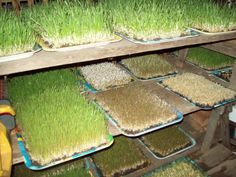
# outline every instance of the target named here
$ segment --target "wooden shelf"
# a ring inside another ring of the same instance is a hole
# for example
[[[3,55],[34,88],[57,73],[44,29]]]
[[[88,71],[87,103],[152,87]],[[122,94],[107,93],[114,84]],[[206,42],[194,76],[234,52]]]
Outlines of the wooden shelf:
[[[200,108],[183,99],[177,95],[165,89],[161,86],[157,85],[158,84],[154,81],[148,81],[146,82],[142,82],[143,85],[149,90],[150,90],[155,93],[162,98],[169,102],[184,114],[187,114],[200,110]],[[23,162],[23,157],[22,157],[18,147],[17,140],[15,134],[12,134],[11,136],[13,152],[13,164],[17,164],[18,163]],[[113,136],[117,136],[121,134],[117,128],[115,127],[110,123],[108,125],[109,131]]]
[[[185,115],[195,112],[200,110],[200,108],[196,106],[177,95],[172,92],[165,89],[161,86],[156,83],[156,81],[146,81],[141,83],[145,86],[145,88],[153,92],[168,102],[169,102],[179,110]],[[207,72],[204,70],[193,65],[187,63],[183,63],[183,66],[180,68],[176,67],[180,70],[181,69],[186,71],[190,71],[204,76],[214,81],[222,84],[227,86],[227,82],[220,83],[223,81],[222,80],[209,76]],[[23,158],[18,148],[17,142],[15,134],[14,133],[11,137],[12,141],[13,155],[13,164],[15,164],[23,162]],[[109,123],[108,125],[109,131],[113,136],[117,136],[121,134],[117,128],[113,126],[113,125]],[[167,59],[170,62],[174,64],[177,61],[176,57],[172,56],[168,56]],[[93,97],[92,93],[90,97]]]
[[[124,40],[104,46],[97,47],[68,52],[48,52],[42,51],[29,58],[18,60],[0,63],[0,76],[8,75],[18,73],[29,71],[36,70],[58,66],[68,65],[77,63],[102,59],[112,57],[122,56],[145,52],[154,51],[173,48],[183,47],[187,47],[193,45],[211,43],[219,41],[223,41],[232,39],[236,39],[236,31],[235,33],[220,35],[213,35],[209,36],[203,35],[197,37],[184,39],[172,42],[167,42],[159,44],[150,44],[146,45],[136,44],[130,42],[126,40]],[[188,114],[200,110],[200,108],[192,104],[173,93],[156,84],[154,81],[148,81],[143,83],[147,89],[151,90],[156,93],[162,98],[170,102],[185,114]],[[182,69],[203,75],[208,78],[223,85],[228,86],[226,82],[223,82],[219,79],[209,76],[206,72],[201,69],[191,65],[187,63],[183,63]],[[15,164],[23,162],[23,158],[18,148],[17,141],[15,134],[11,134],[11,140],[13,152],[13,164]],[[111,134],[115,136],[120,135],[120,133],[113,125],[109,124],[109,130]],[[176,58],[170,57],[167,59],[172,62],[176,62]],[[232,49],[228,54],[236,56]],[[218,51],[225,52],[219,49],[219,47],[215,47]],[[229,45],[235,46],[234,42]],[[220,43],[223,44],[228,44],[229,43]],[[203,47],[210,47],[207,45]],[[216,46],[220,45],[218,43]]]
[[[72,64],[89,61],[97,60],[106,58],[113,57],[128,55],[138,53],[174,48],[183,47],[199,44],[203,44],[234,39],[236,39],[236,32],[233,33],[220,35],[203,35],[196,37],[188,38],[170,42],[166,42],[155,44],[148,44],[144,45],[132,43],[124,39],[119,42],[109,44],[109,45],[90,48],[73,51],[67,52],[48,52],[42,51],[29,58],[18,60],[6,62],[0,62],[0,75],[6,75],[28,71],[35,70],[52,67]]]
[[[203,45],[202,47],[215,51],[231,56],[236,58],[236,40],[228,40],[230,41],[220,42],[212,44]]]

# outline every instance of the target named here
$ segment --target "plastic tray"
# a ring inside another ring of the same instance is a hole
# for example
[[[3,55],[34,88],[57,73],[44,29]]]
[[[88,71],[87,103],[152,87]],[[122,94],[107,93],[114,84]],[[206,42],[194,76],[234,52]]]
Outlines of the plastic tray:
[[[38,164],[31,160],[30,154],[29,154],[23,141],[23,140],[22,136],[18,133],[16,134],[19,148],[24,159],[24,160],[26,167],[32,170],[42,170],[59,164],[68,161],[82,157],[100,150],[104,149],[108,147],[112,144],[114,140],[112,136],[113,135],[108,135],[107,142],[108,140],[107,144],[99,146],[100,147],[94,147],[89,149],[89,150],[81,152],[75,152],[72,156],[64,158],[64,156],[62,159],[54,160],[52,162],[42,166]]]
[[[121,62],[119,62],[119,65],[123,66],[121,67],[123,68],[133,77],[137,80],[144,81],[155,80],[159,81],[169,77],[173,75],[176,75],[178,72],[179,71],[175,71],[162,76],[160,75],[161,76],[157,76],[151,77],[146,79],[146,78],[139,77],[134,74],[126,65]]]
[[[236,33],[236,29],[231,31],[221,32],[209,32],[203,31],[195,28],[191,28],[189,29],[200,34],[209,35],[223,35],[227,34]]]
[[[186,60],[187,64],[188,62],[189,64],[201,69],[205,70],[207,73],[212,74],[218,71],[225,70],[229,69],[227,68],[233,68],[230,66],[226,66],[221,68],[215,69],[210,69],[204,68],[196,64],[191,62],[192,61]]]
[[[98,103],[95,103],[101,111],[103,111],[106,117],[120,132],[122,134],[128,137],[137,137],[153,131],[169,126],[177,123],[182,121],[183,119],[183,115],[180,111],[176,110],[175,109],[176,117],[176,118],[170,122],[163,124],[159,124],[153,125],[149,128],[147,128],[143,130],[133,133],[124,129],[121,128],[123,127],[120,127],[119,123],[112,118],[109,113],[102,108]]]
[[[126,85],[128,84],[119,85],[111,86],[107,88],[104,90],[98,90],[93,87],[89,82],[87,82],[83,75],[82,75],[80,71],[78,71],[77,74],[78,81],[80,88],[81,86],[81,91],[82,93],[87,92],[97,93],[98,92],[107,90],[120,87]],[[131,81],[131,82],[135,80],[135,78],[126,70],[124,70],[123,66],[121,69],[128,73],[130,75],[131,75],[132,80]],[[120,67],[120,65],[116,65],[119,67]]]
[[[116,32],[117,35],[131,42],[138,44],[157,44],[161,43],[166,42],[176,41],[188,38],[199,36],[199,32],[198,32],[194,30],[194,31],[190,29],[191,30],[186,30],[187,33],[190,33],[190,35],[183,36],[170,38],[163,38],[156,40],[143,41],[131,38],[128,36],[124,34],[122,34],[118,32]]]
[[[233,98],[228,100],[224,100],[217,103],[213,106],[208,106],[202,105],[198,103],[193,102],[192,100],[187,97],[183,95],[178,92],[174,91],[170,88],[161,83],[161,81],[159,82],[157,82],[157,84],[165,88],[165,89],[170,91],[178,95],[187,101],[198,107],[199,107],[204,110],[210,110],[224,105],[232,102],[236,101],[236,96]]]
[[[222,69],[219,70],[216,70],[210,74],[226,82],[227,82],[231,81],[224,78],[221,77],[221,74],[224,73],[231,73],[232,75],[232,68],[230,67]]]
[[[160,156],[151,150],[147,144],[145,144],[145,143],[140,137],[138,140],[155,158],[161,160],[168,158],[183,152],[191,148],[196,145],[196,141],[187,133],[182,129],[179,126],[178,129],[185,134],[185,136],[187,136],[191,142],[191,145],[190,145],[179,150],[168,155],[163,157],[161,156]]]
[[[2,62],[6,62],[11,61],[18,60],[31,57],[32,56],[36,53],[40,51],[42,49],[38,46],[36,47],[34,47],[34,49],[32,51],[23,53],[16,54],[7,56],[0,56],[0,63]]]
[[[172,163],[166,164],[165,164],[147,173],[142,176],[143,177],[151,177],[153,173],[160,172],[163,170],[168,168],[172,166],[181,162],[186,162],[191,164],[193,168],[198,170],[206,177],[210,177],[205,173],[207,172],[205,172],[200,168],[196,162],[187,157],[182,157],[176,160],[171,162]]]
[[[80,89],[82,93],[87,92],[97,93],[99,91],[95,89],[92,85],[88,83],[80,72],[81,71],[77,71],[77,79]]]
[[[103,177],[101,170],[99,169],[91,157],[86,159],[86,163],[88,167],[92,173],[94,177]],[[121,176],[125,176],[131,174],[137,170],[145,168],[151,164],[147,162],[146,164],[144,163],[142,167],[137,167],[133,169],[129,169],[124,172],[126,173],[121,175]],[[119,171],[122,172],[122,170]]]
[[[77,45],[68,47],[56,48],[51,48],[47,46],[46,45],[41,43],[40,45],[41,45],[44,51],[53,52],[66,52],[75,50],[79,50],[87,48],[97,47],[102,46],[108,45],[108,44],[121,41],[123,39],[119,36],[115,36],[116,38],[116,39],[109,41],[99,42],[95,43],[85,44]]]

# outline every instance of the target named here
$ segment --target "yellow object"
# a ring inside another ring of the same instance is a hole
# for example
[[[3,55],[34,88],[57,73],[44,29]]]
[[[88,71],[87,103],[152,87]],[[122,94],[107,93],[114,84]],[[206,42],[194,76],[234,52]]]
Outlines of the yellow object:
[[[12,152],[10,144],[7,138],[7,131],[4,125],[0,122],[0,177],[10,177],[11,173],[12,157]]]
[[[16,113],[15,112],[11,106],[7,105],[0,105],[0,116],[2,114],[6,114],[7,113],[13,115],[11,116],[15,116]]]

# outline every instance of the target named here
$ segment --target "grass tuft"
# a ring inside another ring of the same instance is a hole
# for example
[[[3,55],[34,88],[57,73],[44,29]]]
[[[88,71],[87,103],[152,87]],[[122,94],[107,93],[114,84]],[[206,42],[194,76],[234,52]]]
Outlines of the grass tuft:
[[[27,20],[22,17],[17,17],[14,12],[5,10],[0,10],[0,56],[4,56],[17,54],[32,51],[33,48],[35,43],[35,39],[33,30],[29,23],[28,24]]]

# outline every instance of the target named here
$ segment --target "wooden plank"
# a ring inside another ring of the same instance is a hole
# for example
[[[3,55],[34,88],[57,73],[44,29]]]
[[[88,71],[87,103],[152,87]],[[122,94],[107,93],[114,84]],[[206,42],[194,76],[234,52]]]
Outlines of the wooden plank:
[[[219,164],[225,160],[230,156],[232,155],[232,154],[231,150],[230,150],[223,145],[221,144],[217,144],[217,145],[208,151],[205,152],[197,161],[198,163],[202,163],[207,166],[208,170],[209,169]]]
[[[19,0],[12,0],[12,5],[14,10],[15,10],[17,15],[20,15],[20,4]]]
[[[234,145],[235,147],[236,145],[236,139],[233,139],[233,137],[230,141],[230,143]]]
[[[217,125],[220,118],[220,112],[222,112],[224,108],[225,107],[220,107],[218,108],[213,110],[210,116],[207,128],[207,131],[202,144],[201,151],[201,152],[205,153],[204,152],[208,151],[211,147],[215,133],[216,129],[217,129]]]
[[[179,52],[178,59],[176,63],[177,66],[182,67],[183,67],[183,65],[186,59],[189,49],[190,48],[183,48],[185,49],[180,49]]]
[[[232,74],[230,80],[230,85],[229,86],[230,88],[235,90],[236,92],[236,61],[235,64],[234,63]]]
[[[43,4],[48,4],[48,0],[42,0]]]
[[[28,6],[31,7],[34,5],[34,0],[27,0]]]
[[[228,116],[229,114],[232,110],[232,105],[229,105],[225,107],[225,110],[222,116],[221,117],[220,121],[221,133],[222,144],[226,147],[229,148],[231,148],[230,141],[230,129],[229,116]]]
[[[214,35],[206,36],[208,35],[203,35],[196,37],[178,40],[179,41],[165,42],[157,44],[150,44],[144,45],[132,43],[128,41],[123,39],[122,41],[114,43],[104,46],[90,48],[67,52],[40,52],[29,58],[25,59],[18,60],[0,63],[0,75],[7,75],[22,72],[40,69],[77,63],[81,62],[97,60],[106,58],[113,57],[128,55],[138,53],[167,49],[173,48],[193,45],[197,44],[201,44],[226,40],[232,39],[236,39],[236,31],[235,33],[220,35]]]
[[[221,42],[217,43],[204,45],[202,47],[215,51],[231,56],[236,58],[236,40],[232,40],[230,41]]]
[[[217,166],[213,168],[208,171],[207,172],[208,175],[215,176],[223,177],[224,176],[231,177],[235,177],[236,171],[236,159],[229,159],[231,160],[227,160]]]

